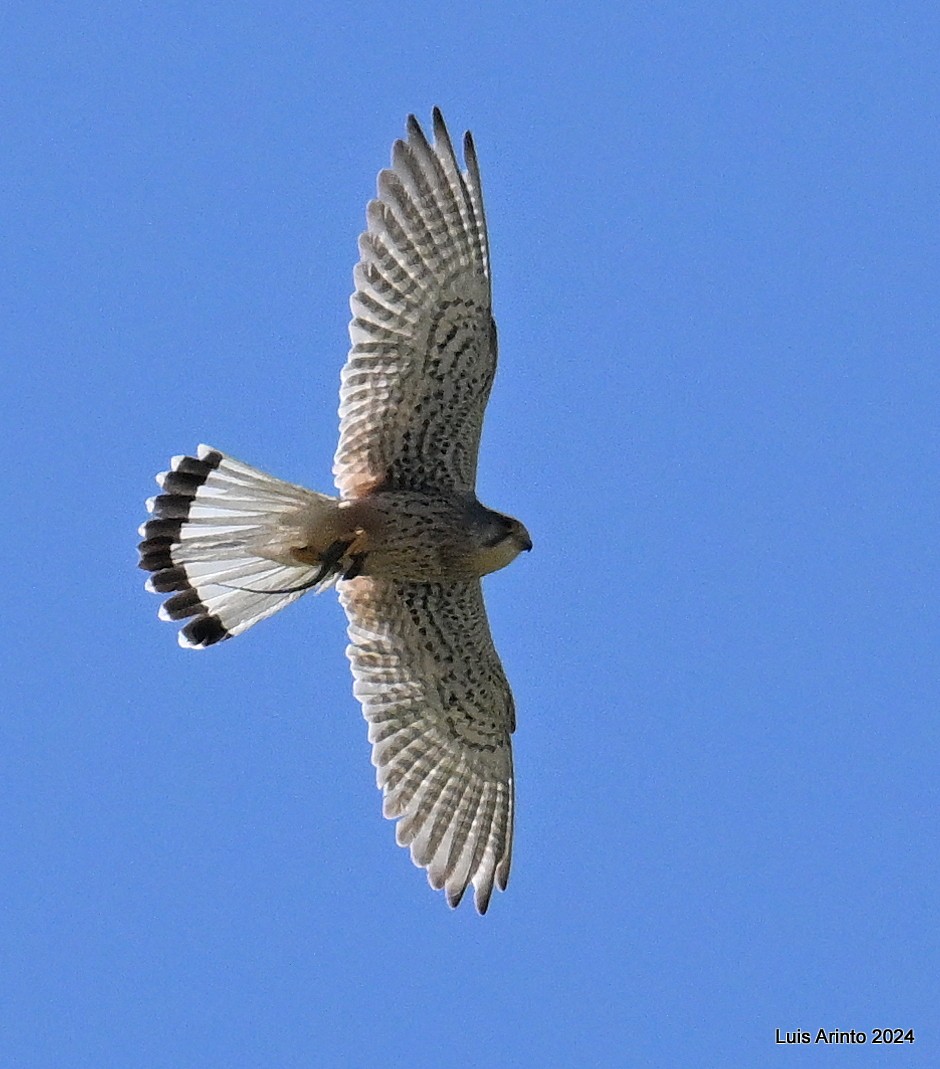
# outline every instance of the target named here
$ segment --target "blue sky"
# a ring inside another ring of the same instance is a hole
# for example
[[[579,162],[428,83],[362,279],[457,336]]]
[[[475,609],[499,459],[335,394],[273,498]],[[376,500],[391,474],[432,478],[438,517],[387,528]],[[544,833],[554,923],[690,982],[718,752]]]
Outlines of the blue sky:
[[[55,1067],[548,1066],[935,1065],[940,1057],[938,905],[938,473],[939,17],[934,4],[426,5],[222,4],[7,4],[2,15],[2,392],[6,523],[5,704],[0,751],[0,1062],[21,1069]],[[363,721],[351,694],[342,615],[333,596],[309,597],[239,639],[204,654],[181,651],[135,567],[136,525],[166,459],[204,441],[289,479],[328,491],[355,245],[375,178],[410,110],[427,120],[433,105],[478,140],[491,234],[501,363],[484,433],[479,496],[527,523],[536,550],[485,583],[493,630],[517,698],[518,838],[510,887],[483,919],[434,895],[381,818]],[[866,1029],[868,1048],[774,1047],[774,1030]],[[874,1027],[914,1028],[918,1042],[900,1053],[871,1046]]]

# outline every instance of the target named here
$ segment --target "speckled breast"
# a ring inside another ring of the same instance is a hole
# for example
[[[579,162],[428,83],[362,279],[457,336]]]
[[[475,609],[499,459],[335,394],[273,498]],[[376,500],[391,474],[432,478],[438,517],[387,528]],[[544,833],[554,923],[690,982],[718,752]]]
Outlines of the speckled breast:
[[[366,537],[366,550],[360,574],[393,579],[413,581],[472,578],[481,574],[476,562],[477,548],[473,518],[474,503],[462,498],[427,494],[417,491],[380,491],[356,503]]]

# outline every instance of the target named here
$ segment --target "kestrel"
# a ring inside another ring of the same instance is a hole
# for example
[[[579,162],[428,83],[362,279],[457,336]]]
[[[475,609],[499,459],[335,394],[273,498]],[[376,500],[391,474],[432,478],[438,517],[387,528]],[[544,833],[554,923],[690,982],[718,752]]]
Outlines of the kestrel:
[[[480,505],[474,492],[482,421],[497,362],[497,336],[491,309],[491,275],[478,160],[470,133],[464,136],[462,170],[439,109],[433,111],[433,143],[410,115],[406,138],[393,145],[392,166],[378,174],[378,197],[369,203],[352,298],[351,349],[341,375],[339,440],[333,466],[338,498],[286,483],[205,445],[193,456],[176,456],[157,480],[162,493],[146,502],[153,517],[141,527],[140,566],[151,572],[147,589],[169,596],[159,610],[163,620],[190,620],[178,634],[181,646],[202,649],[239,634],[309,591],[336,586],[347,620],[354,691],[366,718],[385,816],[397,820],[396,837],[454,908],[472,883],[477,911],[486,912],[494,886],[506,889],[513,837],[514,784],[510,736],[516,726],[512,695],[489,631],[480,580],[533,545],[521,522]]]

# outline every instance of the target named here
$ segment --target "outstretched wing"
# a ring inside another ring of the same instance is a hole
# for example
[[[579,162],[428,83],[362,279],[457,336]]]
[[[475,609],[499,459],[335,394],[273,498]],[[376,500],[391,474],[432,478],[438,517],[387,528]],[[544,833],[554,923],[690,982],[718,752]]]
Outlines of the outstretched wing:
[[[360,261],[356,268],[350,331],[352,347],[342,374],[340,397],[340,438],[333,465],[336,485],[344,497],[355,497],[382,485],[404,489],[474,490],[482,420],[496,367],[496,328],[492,318],[489,258],[478,163],[470,133],[464,137],[465,172],[461,170],[440,111],[433,110],[434,143],[430,145],[414,115],[408,118],[407,139],[394,142],[391,168],[378,175],[378,197],[367,205],[368,230],[360,236]]]
[[[400,819],[395,832],[400,845],[409,846],[414,864],[427,869],[431,887],[446,890],[448,903],[455,908],[470,883],[474,886],[477,911],[486,912],[494,885],[506,889],[511,859],[514,795],[510,734],[515,728],[513,697],[491,638],[479,581],[443,584],[405,583],[363,577],[338,584],[339,597],[348,617],[351,644],[347,650],[354,677],[354,690],[368,722],[378,786],[384,791],[384,815]]]

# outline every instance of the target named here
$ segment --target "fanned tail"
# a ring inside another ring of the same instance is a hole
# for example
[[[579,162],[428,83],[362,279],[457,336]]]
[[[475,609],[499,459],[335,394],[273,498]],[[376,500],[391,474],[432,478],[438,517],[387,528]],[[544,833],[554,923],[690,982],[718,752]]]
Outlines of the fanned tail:
[[[140,567],[153,573],[145,585],[152,592],[171,595],[159,609],[160,618],[172,621],[193,618],[178,633],[181,647],[204,648],[239,634],[301,596],[307,589],[329,587],[338,575],[332,563],[299,559],[291,552],[307,542],[305,535],[336,508],[335,499],[277,479],[205,445],[199,445],[196,456],[173,456],[169,470],[155,477],[163,492],[146,503],[153,518],[141,526]]]

